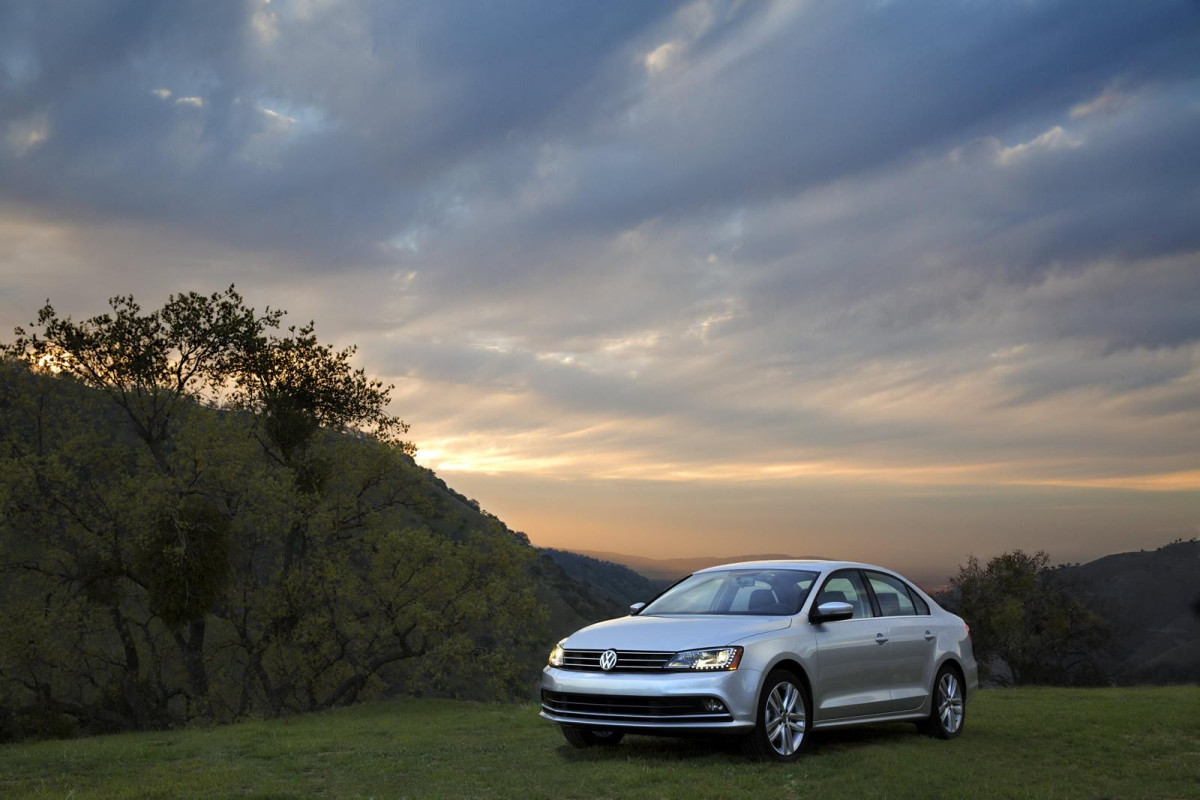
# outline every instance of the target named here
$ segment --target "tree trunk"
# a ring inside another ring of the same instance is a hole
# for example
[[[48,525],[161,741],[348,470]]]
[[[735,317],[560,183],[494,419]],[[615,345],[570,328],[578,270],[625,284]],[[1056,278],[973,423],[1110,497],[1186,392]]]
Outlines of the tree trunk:
[[[182,653],[188,677],[191,698],[196,704],[200,714],[211,716],[211,706],[209,696],[209,686],[204,655],[204,644],[206,629],[206,621],[202,618],[189,623],[186,638],[181,631],[174,631],[175,639]]]
[[[111,606],[111,616],[124,650],[124,673],[121,679],[121,687],[122,695],[130,710],[135,728],[142,729],[147,727],[147,716],[140,686],[140,657],[130,629],[118,606]]]

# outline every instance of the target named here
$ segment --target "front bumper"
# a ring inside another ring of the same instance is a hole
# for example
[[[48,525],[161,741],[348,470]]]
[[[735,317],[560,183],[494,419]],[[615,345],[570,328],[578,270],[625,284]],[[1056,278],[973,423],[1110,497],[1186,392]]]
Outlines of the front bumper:
[[[542,717],[560,724],[639,730],[647,732],[726,731],[744,731],[754,726],[756,713],[757,690],[761,675],[757,670],[744,669],[716,672],[611,673],[561,669],[547,666],[543,670],[541,681]],[[719,700],[726,710],[719,713],[687,712],[685,706],[709,698]]]

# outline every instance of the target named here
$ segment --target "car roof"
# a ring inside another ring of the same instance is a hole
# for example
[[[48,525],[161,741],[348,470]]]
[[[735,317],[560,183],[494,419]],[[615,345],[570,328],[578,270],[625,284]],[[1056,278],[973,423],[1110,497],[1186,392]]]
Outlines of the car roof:
[[[808,569],[823,572],[827,572],[844,568],[859,568],[877,570],[884,572],[893,572],[885,568],[865,563],[848,561],[819,559],[782,559],[778,560],[765,560],[738,562],[713,566],[695,571],[701,573],[715,572],[734,569]]]

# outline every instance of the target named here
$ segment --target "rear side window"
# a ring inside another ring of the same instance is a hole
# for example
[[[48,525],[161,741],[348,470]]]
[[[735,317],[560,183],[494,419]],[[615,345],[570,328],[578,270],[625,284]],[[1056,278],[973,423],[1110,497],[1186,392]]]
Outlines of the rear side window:
[[[867,572],[868,580],[875,595],[882,616],[911,616],[917,613],[907,587],[902,581],[889,575],[876,572]]]
[[[916,606],[917,615],[930,615],[931,612],[929,606],[925,600],[921,597],[919,593],[911,587],[908,587],[910,596]]]
[[[854,610],[853,619],[872,617],[873,612],[867,591],[857,570],[842,570],[832,574],[825,584],[815,602],[816,606],[828,602],[845,602],[850,604]]]

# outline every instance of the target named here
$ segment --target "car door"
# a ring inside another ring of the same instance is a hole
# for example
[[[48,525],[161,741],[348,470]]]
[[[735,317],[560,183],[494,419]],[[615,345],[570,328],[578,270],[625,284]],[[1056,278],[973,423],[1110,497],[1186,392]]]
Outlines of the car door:
[[[817,651],[818,677],[813,690],[814,714],[818,722],[886,713],[892,701],[889,685],[891,678],[887,638],[881,621],[875,614],[863,576],[858,568],[834,571],[826,580],[814,601],[813,609],[825,601],[847,601],[854,609],[854,618],[813,624]]]
[[[890,666],[889,682],[892,698],[889,709],[896,711],[910,711],[919,708],[929,693],[932,680],[932,667],[936,637],[932,627],[928,606],[923,603],[925,614],[921,614],[907,586],[898,577],[867,569],[865,576],[881,616],[880,623],[888,640],[887,647]]]

